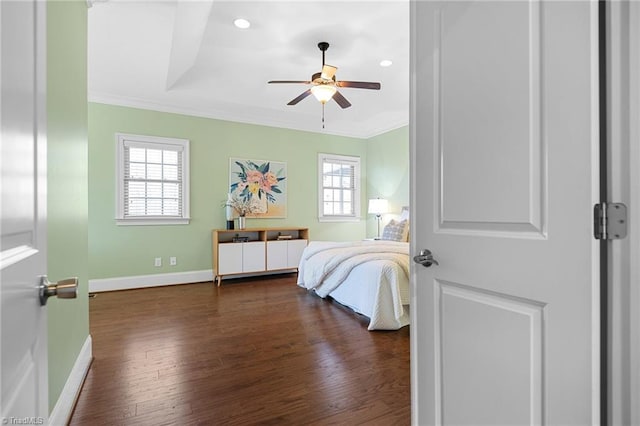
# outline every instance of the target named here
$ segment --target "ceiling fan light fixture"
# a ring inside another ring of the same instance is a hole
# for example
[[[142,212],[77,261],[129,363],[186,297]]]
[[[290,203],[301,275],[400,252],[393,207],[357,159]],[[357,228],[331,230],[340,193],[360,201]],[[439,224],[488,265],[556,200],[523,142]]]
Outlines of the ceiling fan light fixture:
[[[311,87],[311,91],[312,93],[317,100],[323,104],[330,100],[336,92],[337,90],[335,86],[326,84],[322,84]]]
[[[241,18],[239,18],[234,20],[234,24],[237,28],[242,29],[246,29],[250,27],[252,25],[251,24],[248,20]]]

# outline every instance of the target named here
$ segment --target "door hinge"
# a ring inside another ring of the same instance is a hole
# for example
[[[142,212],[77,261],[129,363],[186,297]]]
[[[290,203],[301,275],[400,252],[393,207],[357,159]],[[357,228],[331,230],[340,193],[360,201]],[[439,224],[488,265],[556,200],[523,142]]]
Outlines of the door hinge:
[[[605,240],[621,239],[626,237],[627,233],[627,208],[625,204],[621,203],[608,203],[605,202],[594,205],[594,239]]]

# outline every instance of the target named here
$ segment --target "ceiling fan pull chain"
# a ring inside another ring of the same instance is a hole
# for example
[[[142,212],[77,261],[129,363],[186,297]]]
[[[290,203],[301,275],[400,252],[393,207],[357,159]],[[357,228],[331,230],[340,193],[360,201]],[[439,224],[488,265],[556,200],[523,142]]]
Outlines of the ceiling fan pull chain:
[[[325,126],[325,105],[326,104],[322,103],[322,127],[324,130]]]

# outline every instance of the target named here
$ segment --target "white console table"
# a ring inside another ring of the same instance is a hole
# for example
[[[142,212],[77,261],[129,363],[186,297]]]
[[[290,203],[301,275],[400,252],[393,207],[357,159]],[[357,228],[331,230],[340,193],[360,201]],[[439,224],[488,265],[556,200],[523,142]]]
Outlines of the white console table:
[[[286,272],[297,269],[302,253],[309,240],[308,228],[282,227],[284,228],[250,228],[239,230],[216,229],[212,231],[212,237],[213,269],[219,287],[223,276],[246,274],[255,274],[278,271]],[[246,241],[236,241],[239,239],[246,239]],[[289,236],[291,239],[282,239]]]

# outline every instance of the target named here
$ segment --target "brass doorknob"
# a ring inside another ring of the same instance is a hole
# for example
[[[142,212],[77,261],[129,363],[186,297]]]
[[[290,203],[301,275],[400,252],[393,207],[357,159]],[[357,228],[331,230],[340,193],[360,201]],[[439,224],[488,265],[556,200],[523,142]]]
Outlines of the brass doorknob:
[[[39,294],[41,306],[46,305],[48,298],[52,296],[65,299],[70,299],[77,298],[77,290],[78,278],[75,277],[64,279],[55,283],[51,283],[46,276],[42,276],[39,288]]]

